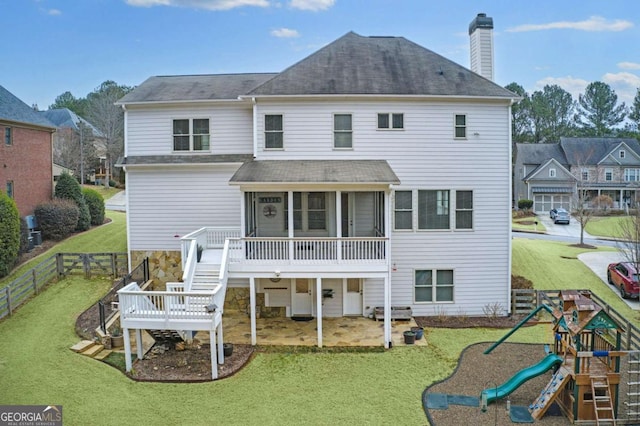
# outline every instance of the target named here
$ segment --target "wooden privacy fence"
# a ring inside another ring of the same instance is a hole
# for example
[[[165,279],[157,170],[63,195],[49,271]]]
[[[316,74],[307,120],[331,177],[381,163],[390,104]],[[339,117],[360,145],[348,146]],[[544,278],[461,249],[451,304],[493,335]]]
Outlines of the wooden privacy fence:
[[[545,304],[553,308],[558,308],[560,301],[560,290],[554,290],[550,291],[536,290],[513,289],[512,292],[512,313],[515,315],[525,315],[529,313],[541,304]],[[577,290],[588,295],[591,299],[601,306],[606,313],[622,327],[622,350],[640,350],[640,329],[634,325],[630,321],[595,294],[587,290]]]
[[[117,277],[126,274],[128,269],[128,262],[127,253],[57,253],[47,258],[14,280],[0,290],[0,319],[12,314],[15,309],[33,295],[37,295],[41,289],[54,280],[71,274],[83,274],[87,279],[95,275],[106,275]]]

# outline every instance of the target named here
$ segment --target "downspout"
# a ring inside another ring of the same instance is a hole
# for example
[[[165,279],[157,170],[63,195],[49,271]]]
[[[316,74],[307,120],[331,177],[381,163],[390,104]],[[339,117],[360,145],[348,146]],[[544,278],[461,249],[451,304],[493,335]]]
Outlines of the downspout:
[[[258,137],[257,126],[258,122],[257,111],[257,105],[255,97],[252,97],[251,100],[252,104],[253,116],[253,154],[254,160],[257,156],[258,148]]]
[[[512,269],[512,222],[511,209],[508,209],[507,213],[508,233],[507,237],[508,247],[508,253],[507,283],[507,311],[509,315],[513,314],[512,309],[511,279]],[[508,108],[508,132],[509,136],[508,151],[508,168],[510,177],[509,182],[509,196],[513,198],[513,184],[514,174],[512,164],[513,155],[512,128],[512,106],[514,102],[513,99]]]
[[[130,218],[129,205],[129,191],[125,189],[125,202],[126,210],[125,208],[126,222],[127,241],[128,259],[128,270],[131,271],[132,267],[131,232],[130,225],[131,222]],[[124,112],[124,159],[125,165],[123,165],[122,169],[125,174],[125,181],[128,185],[129,180],[127,177],[126,159],[128,155],[128,111],[123,103],[121,106]]]

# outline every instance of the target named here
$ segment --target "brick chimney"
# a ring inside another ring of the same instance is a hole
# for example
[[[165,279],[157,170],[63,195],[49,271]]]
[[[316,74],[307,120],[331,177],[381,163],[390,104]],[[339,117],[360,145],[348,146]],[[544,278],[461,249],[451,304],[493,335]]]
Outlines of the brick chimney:
[[[487,17],[485,13],[479,13],[469,25],[470,47],[470,66],[472,71],[490,80],[494,81],[494,67],[493,30],[493,18]]]

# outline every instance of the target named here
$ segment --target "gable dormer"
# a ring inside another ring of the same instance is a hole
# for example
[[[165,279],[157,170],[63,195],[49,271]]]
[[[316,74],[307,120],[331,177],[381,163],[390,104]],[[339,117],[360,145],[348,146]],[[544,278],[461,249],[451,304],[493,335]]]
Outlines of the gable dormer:
[[[555,159],[552,158],[542,164],[530,174],[523,179],[526,181],[534,179],[539,180],[566,181],[569,180],[575,180],[575,178],[570,171]]]
[[[636,165],[640,165],[640,154],[635,152],[628,144],[623,141],[613,147],[598,163],[598,165],[617,165],[621,166]]]

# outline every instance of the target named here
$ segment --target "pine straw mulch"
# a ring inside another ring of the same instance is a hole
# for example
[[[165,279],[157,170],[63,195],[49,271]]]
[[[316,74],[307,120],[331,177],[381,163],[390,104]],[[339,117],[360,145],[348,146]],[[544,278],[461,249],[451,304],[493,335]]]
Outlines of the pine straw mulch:
[[[544,345],[536,344],[525,344],[503,343],[486,356],[483,351],[492,343],[479,343],[467,347],[463,352],[454,373],[448,378],[427,388],[425,392],[479,397],[483,389],[499,386],[520,370],[537,363],[545,356]],[[486,412],[482,413],[480,407],[472,407],[451,405],[445,410],[429,409],[425,411],[432,425],[439,426],[484,425],[514,425],[506,411],[506,399],[490,404]],[[528,407],[533,402],[552,377],[552,373],[548,372],[526,382],[509,396],[511,405]],[[621,375],[619,415],[624,413],[628,379],[626,359],[621,360]],[[552,426],[570,424],[569,420],[558,412],[550,413],[554,407],[541,419],[536,421],[536,424]]]

